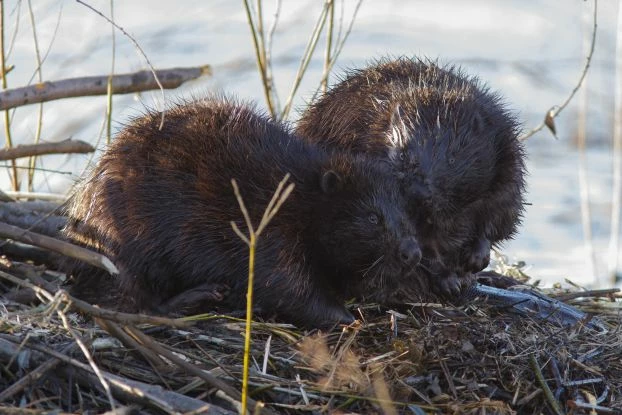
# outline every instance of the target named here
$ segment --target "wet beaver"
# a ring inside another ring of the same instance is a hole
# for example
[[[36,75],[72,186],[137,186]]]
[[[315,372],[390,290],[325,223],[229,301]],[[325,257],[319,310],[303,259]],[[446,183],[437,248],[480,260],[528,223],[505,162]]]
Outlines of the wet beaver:
[[[306,109],[297,125],[296,132],[308,141],[334,149],[345,149],[351,152],[370,154],[392,165],[409,201],[410,215],[415,223],[423,253],[422,265],[432,276],[431,286],[445,295],[456,295],[461,284],[471,280],[472,274],[488,266],[491,247],[513,236],[521,219],[525,186],[524,150],[517,138],[519,129],[516,119],[504,106],[499,96],[480,83],[477,78],[468,76],[459,69],[449,66],[441,67],[436,62],[403,58],[381,60],[364,69],[351,71],[342,80]]]
[[[383,164],[362,155],[334,154],[293,136],[286,128],[257,113],[250,104],[240,104],[228,99],[211,97],[177,106],[166,112],[163,129],[159,130],[160,114],[152,112],[134,120],[120,132],[87,179],[78,189],[68,208],[69,223],[63,231],[67,238],[108,255],[120,270],[120,275],[104,277],[77,263],[73,264],[74,294],[81,298],[127,310],[203,312],[214,307],[241,309],[245,303],[248,266],[248,246],[233,232],[230,221],[246,229],[230,180],[237,182],[253,223],[257,225],[280,180],[290,172],[294,190],[258,240],[255,264],[255,304],[262,314],[302,325],[321,326],[354,320],[344,306],[344,300],[358,295],[378,299],[416,299],[430,290],[411,274],[422,256],[398,185]],[[386,295],[400,290],[401,295]]]

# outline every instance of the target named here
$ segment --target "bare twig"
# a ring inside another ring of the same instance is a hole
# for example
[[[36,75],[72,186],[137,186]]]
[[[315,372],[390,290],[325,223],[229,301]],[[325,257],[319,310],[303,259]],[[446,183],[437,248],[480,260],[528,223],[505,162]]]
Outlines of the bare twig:
[[[302,57],[295,79],[282,111],[280,115],[280,119],[286,119],[293,104],[293,100],[313,54],[328,15],[328,0],[324,4],[324,5]]]
[[[98,382],[103,388],[112,410],[115,410],[116,406],[112,394],[111,388],[107,379],[105,379],[101,370],[95,362],[91,353],[85,342],[77,332],[71,327],[64,311],[59,307],[57,307],[56,312],[62,322],[65,329],[71,336],[77,344],[97,378]]]
[[[0,223],[0,236],[47,249],[70,257],[75,258],[107,271],[112,274],[118,274],[118,270],[114,264],[106,257],[100,254],[78,246],[47,236],[27,231],[15,226],[4,223]]]
[[[111,69],[110,74],[108,78],[107,85],[107,97],[106,120],[106,143],[109,144],[112,138],[112,107],[113,103],[112,99],[113,93],[113,79],[115,71],[116,45],[116,33],[113,25],[111,28],[112,43],[111,46]],[[114,0],[110,0],[110,17],[114,22]]]
[[[553,393],[548,385],[540,367],[534,354],[533,353],[529,355],[529,362],[532,370],[539,384],[545,395],[547,401],[551,406],[554,412],[558,415],[562,415],[563,413],[559,404]]]
[[[56,210],[60,206],[56,203],[37,201],[35,202],[16,202],[0,203],[0,221],[20,228],[50,236],[55,237],[59,235],[60,231],[66,224],[67,218],[57,213]],[[36,209],[39,205],[43,206],[44,204],[50,206],[57,206],[54,210],[44,210]]]
[[[544,121],[530,131],[519,138],[520,141],[524,141],[542,129],[547,125],[547,122],[552,122],[570,102],[576,93],[581,87],[589,69],[594,51],[597,29],[598,0],[594,0],[593,25],[592,39],[589,52],[586,59],[586,62],[580,77],[576,85],[563,103],[552,107],[547,112]]]
[[[334,24],[335,4],[334,0],[326,0],[329,8],[329,16],[327,30],[327,41],[325,49],[324,66],[323,73],[320,85],[322,92],[326,92],[328,84],[329,70],[330,63],[332,59],[331,57],[333,33],[334,29]]]
[[[578,98],[577,131],[577,142],[579,161],[578,171],[580,194],[581,220],[582,224],[586,263],[592,280],[597,279],[598,272],[597,271],[593,245],[590,194],[587,166],[586,144],[587,140],[587,128],[586,123],[588,107],[588,82],[589,78],[586,73],[584,81],[584,88],[581,88]],[[590,38],[588,30],[591,28],[591,23],[588,28],[585,20],[589,20],[586,9],[583,13],[583,22],[582,26],[583,36],[583,50],[589,50],[590,46]]]
[[[251,32],[258,67],[262,80],[262,85],[264,89],[264,94],[269,111],[272,117],[276,119],[277,113],[272,97],[273,86],[269,79],[265,64],[266,56],[266,52],[261,39],[264,33],[260,33],[254,21],[251,10],[250,4],[250,0],[244,0],[244,4],[248,22]]]
[[[143,346],[139,341],[125,331],[123,327],[117,323],[109,320],[103,319],[95,318],[95,322],[108,333],[118,339],[125,347],[127,349],[135,352],[151,365],[154,371],[158,372],[165,368],[168,364],[159,355],[148,348]]]
[[[114,311],[94,306],[86,302],[73,297],[64,290],[59,290],[54,294],[58,296],[59,300],[67,304],[71,307],[94,318],[98,318],[113,321],[123,325],[136,324],[149,324],[159,326],[167,326],[177,328],[187,328],[193,324],[192,320],[180,319],[173,319],[164,317],[152,316],[141,314],[133,314]],[[51,302],[53,297],[49,291],[39,286],[0,270],[0,277],[19,286],[31,289]]]
[[[35,71],[39,83],[43,83],[42,64],[43,64],[39,47],[38,38],[36,28],[36,24],[31,0],[28,0],[28,8],[32,30],[36,61],[37,61],[37,67]],[[43,103],[40,103],[37,113],[37,122],[34,140],[34,144],[38,144],[41,137],[43,121]],[[29,167],[27,189],[29,191],[33,191],[34,169],[36,162],[36,157],[30,157],[28,165]]]
[[[61,361],[55,358],[51,358],[41,364],[36,368],[27,374],[0,393],[0,402],[5,401],[11,397],[37,382],[41,378],[56,367]],[[74,348],[74,344],[69,344],[62,349],[60,353],[67,354]]]
[[[249,246],[249,262],[246,317],[244,348],[242,389],[242,408],[247,408],[248,392],[248,384],[250,360],[250,346],[252,315],[255,252],[257,239],[271,220],[278,212],[284,202],[293,190],[295,184],[291,183],[286,187],[285,186],[290,177],[289,172],[278,185],[274,194],[267,206],[257,229],[253,227],[249,214],[238,188],[236,181],[232,179],[231,183],[233,187],[236,198],[238,202],[247,226],[248,236],[244,235],[233,221],[230,223],[235,233]]]
[[[610,233],[608,256],[608,279],[607,284],[615,284],[618,267],[618,259],[620,223],[620,216],[622,193],[622,117],[620,114],[622,111],[622,82],[622,58],[619,53],[622,53],[622,6],[619,6],[618,11],[616,50],[616,67],[614,101],[614,112],[615,116],[614,121],[612,159],[612,168],[613,172],[611,218]]]
[[[342,50],[351,32],[359,10],[363,0],[359,0],[356,5],[351,19],[345,34],[341,38],[341,23],[339,30],[335,47],[335,51],[332,53],[331,58],[328,64],[325,68],[320,85],[316,90],[313,95],[310,102],[314,102],[318,95],[322,91],[321,85],[328,82],[328,77]],[[342,14],[340,18],[340,23],[343,18],[343,2],[342,4]]]
[[[201,369],[179,357],[175,354],[169,351],[157,342],[153,340],[142,332],[131,327],[126,327],[126,329],[146,347],[152,350],[156,353],[164,357],[189,373],[200,378],[207,383],[207,384],[220,390],[230,397],[238,401],[240,400],[241,394],[231,386],[210,373]],[[252,400],[247,403],[253,406],[256,404]],[[244,403],[241,408],[245,408]]]
[[[6,90],[8,86],[6,77],[7,71],[5,59],[4,30],[4,2],[0,0],[0,66],[2,85],[2,89]],[[10,115],[8,111],[4,111],[4,117],[5,137],[6,147],[9,148],[13,146],[12,142],[10,124]],[[11,160],[12,173],[11,177],[13,190],[17,191],[19,188],[19,184],[15,160]]]
[[[0,110],[10,109],[19,106],[65,98],[100,95],[105,95],[107,91],[107,82],[109,75],[91,77],[73,78],[3,91],[0,95]],[[113,91],[116,95],[156,89],[160,85],[166,89],[175,88],[189,80],[195,79],[203,75],[211,73],[210,65],[198,67],[165,69],[156,71],[158,78],[162,80],[161,84],[150,71],[141,71],[133,73],[116,75],[113,78]]]
[[[271,92],[275,108],[280,108],[280,101],[278,92],[274,84],[273,69],[272,50],[273,38],[278,22],[282,5],[282,0],[276,0],[276,4],[272,22],[268,34],[267,40],[264,46],[265,47],[266,75],[268,81],[271,88]]]
[[[53,143],[46,143],[26,145],[19,145],[15,147],[0,150],[0,160],[11,160],[23,157],[37,156],[47,154],[87,153],[95,151],[95,149],[89,143],[77,140],[67,139],[62,141]]]
[[[132,36],[122,27],[117,24],[112,20],[106,16],[101,12],[90,5],[81,0],[76,0],[78,3],[83,5],[103,18],[114,27],[121,31],[134,45],[138,51],[140,55],[144,58],[156,83],[161,91],[162,103],[166,102],[165,101],[164,88],[154,67],[146,54],[140,45],[133,36]],[[159,126],[160,130],[163,127],[164,121],[165,112],[166,111],[162,110],[161,122]]]
[[[38,192],[14,191],[3,191],[4,195],[11,198],[16,199],[26,198],[29,199],[34,199],[52,201],[63,201],[67,200],[67,195],[63,194],[52,193]]]
[[[223,414],[232,415],[233,413],[217,406],[171,391],[166,390],[161,387],[124,378],[102,370],[102,375],[110,385],[114,396],[134,402],[144,403],[168,413],[175,413],[193,411],[200,413],[212,413],[218,415]],[[94,386],[98,384],[90,366],[49,348],[37,344],[29,343],[23,347],[53,357],[86,373],[84,382]],[[2,357],[15,355],[18,351],[19,340],[12,336],[0,334],[0,353]],[[36,354],[31,353],[26,355],[32,360],[40,361],[40,357]]]
[[[69,303],[76,309],[95,318],[99,318],[116,322],[123,325],[134,324],[146,324],[166,326],[178,328],[186,328],[193,324],[191,320],[179,319],[174,319],[163,317],[140,314],[123,313],[94,306],[84,301],[78,299],[64,292],[62,298]]]

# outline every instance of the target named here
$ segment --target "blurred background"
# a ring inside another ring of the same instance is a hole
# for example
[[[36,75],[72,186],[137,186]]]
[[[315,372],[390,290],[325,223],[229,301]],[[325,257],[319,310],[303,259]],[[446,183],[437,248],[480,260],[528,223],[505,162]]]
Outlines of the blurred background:
[[[350,32],[329,75],[329,85],[349,68],[361,67],[378,57],[406,55],[438,58],[442,63],[456,63],[503,95],[510,108],[516,111],[526,133],[541,123],[550,108],[563,103],[578,84],[590,54],[596,5],[597,24],[593,52],[583,86],[555,120],[557,141],[546,127],[525,141],[528,157],[528,206],[523,225],[515,240],[501,247],[509,262],[524,261],[527,274],[549,285],[566,280],[589,287],[613,287],[621,250],[615,246],[610,256],[610,239],[620,235],[612,224],[612,211],[618,212],[619,197],[613,197],[613,130],[621,109],[615,110],[615,96],[622,80],[616,78],[616,39],[621,39],[618,1],[551,0],[490,2],[481,0],[387,1],[334,0],[333,44]],[[218,90],[267,107],[244,2],[227,0],[141,1],[84,0],[105,16],[109,16],[134,39],[156,69],[210,65],[212,73],[165,93],[165,101],[170,102]],[[55,0],[11,0],[2,2],[5,64],[15,66],[7,75],[7,88],[15,88],[45,81],[106,74],[132,72],[149,68],[146,60],[130,39],[95,12],[79,2]],[[38,135],[43,143],[73,138],[91,143],[99,149],[95,155],[47,156],[38,159],[32,191],[64,195],[105,146],[106,96],[68,99],[21,107],[8,111],[13,144],[31,144]],[[251,1],[255,18],[260,7],[266,33],[271,32],[271,57],[276,104],[282,109],[290,95],[305,50],[326,4],[321,1]],[[324,69],[327,27],[325,23],[294,98],[287,120],[294,122],[319,87]],[[129,117],[140,115],[147,108],[163,108],[161,91],[114,96],[111,127],[116,132]],[[4,167],[0,182],[2,190],[11,190],[10,168]],[[26,169],[17,169],[25,191]],[[27,159],[19,159],[18,166],[27,166]]]

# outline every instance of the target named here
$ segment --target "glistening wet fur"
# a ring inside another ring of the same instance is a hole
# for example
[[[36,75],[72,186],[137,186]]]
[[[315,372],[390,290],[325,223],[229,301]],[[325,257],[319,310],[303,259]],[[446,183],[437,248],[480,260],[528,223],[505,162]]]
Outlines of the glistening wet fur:
[[[518,139],[519,126],[516,118],[507,108],[498,94],[459,68],[427,59],[401,57],[380,59],[363,68],[349,71],[331,88],[303,112],[295,131],[308,142],[330,149],[371,156],[390,165],[408,201],[410,217],[415,226],[423,257],[420,269],[425,268],[433,290],[447,297],[455,296],[462,285],[468,285],[474,273],[488,266],[490,248],[512,237],[520,223],[524,207],[525,176],[524,151]]]
[[[70,220],[64,232],[67,238],[108,255],[121,271],[119,276],[106,278],[77,262],[68,264],[74,277],[73,293],[80,298],[126,310],[184,314],[215,310],[227,311],[245,305],[248,265],[248,247],[231,229],[230,220],[244,230],[245,226],[230,181],[236,179],[253,223],[258,222],[280,180],[289,172],[295,189],[258,241],[255,266],[255,305],[262,316],[309,326],[321,326],[352,322],[353,316],[344,308],[344,300],[353,297],[376,299],[396,298],[395,290],[408,294],[409,301],[430,294],[425,282],[412,277],[421,255],[398,183],[394,180],[387,165],[365,155],[332,152],[293,136],[287,127],[269,119],[249,104],[222,97],[210,97],[178,104],[167,111],[163,129],[159,129],[160,112],[148,112],[127,124],[114,140],[88,178],[78,188],[68,209]]]

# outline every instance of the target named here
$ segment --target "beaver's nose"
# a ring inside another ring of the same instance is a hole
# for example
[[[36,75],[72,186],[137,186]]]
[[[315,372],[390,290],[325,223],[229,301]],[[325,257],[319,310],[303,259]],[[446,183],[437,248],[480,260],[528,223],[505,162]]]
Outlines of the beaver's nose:
[[[403,264],[408,266],[412,266],[416,265],[420,262],[422,257],[422,253],[416,238],[410,237],[402,240],[399,247],[399,257]]]

